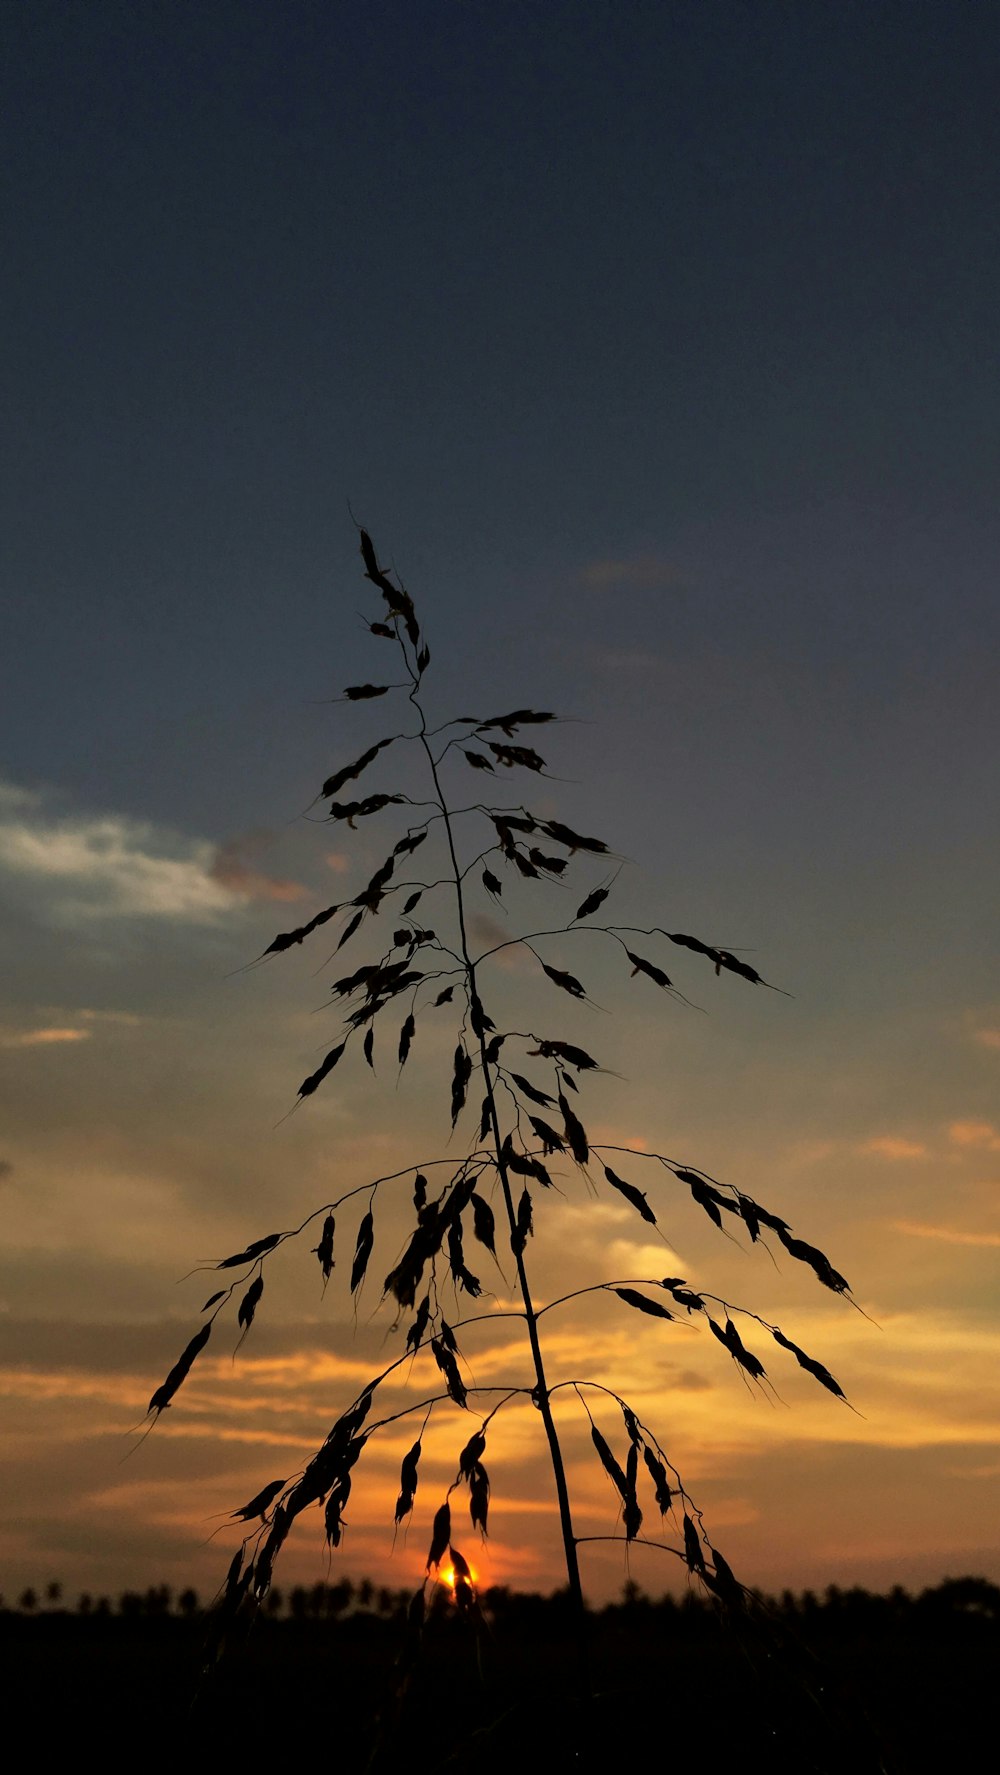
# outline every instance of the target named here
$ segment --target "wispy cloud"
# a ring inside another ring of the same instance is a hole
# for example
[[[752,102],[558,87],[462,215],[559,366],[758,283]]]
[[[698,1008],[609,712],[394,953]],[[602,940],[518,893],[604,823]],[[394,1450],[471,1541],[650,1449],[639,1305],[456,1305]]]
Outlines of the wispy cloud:
[[[1000,1028],[984,1027],[976,1029],[973,1033],[973,1040],[979,1045],[988,1049],[1000,1051]]]
[[[23,1049],[53,1045],[78,1043],[87,1040],[92,1034],[92,1030],[67,1027],[49,1027],[25,1031],[0,1031],[0,1048],[9,1049]]]
[[[85,1021],[122,1026],[131,1028],[138,1027],[147,1022],[148,1018],[137,1013],[104,1009],[82,1008],[75,1014]]]
[[[42,800],[41,793],[0,779],[0,813],[36,806]]]
[[[212,923],[248,899],[296,899],[302,891],[293,883],[276,880],[248,866],[245,838],[218,846],[115,814],[57,816],[42,795],[4,783],[0,787],[0,872],[10,884],[30,887],[32,909],[61,923],[122,916]]]
[[[913,1236],[955,1244],[975,1246],[1000,1247],[1000,1233],[952,1228],[917,1222],[900,1220],[893,1223],[895,1230]]]
[[[257,900],[268,900],[282,902],[296,901],[306,896],[308,889],[293,880],[273,877],[254,866],[254,857],[272,841],[269,832],[243,834],[233,838],[218,847],[210,869],[212,879],[239,895]]]
[[[85,1007],[81,1008],[48,1005],[36,1008],[36,1016],[50,1018],[49,1022],[28,1028],[0,1027],[0,1048],[8,1050],[79,1044],[88,1041],[97,1032],[114,1028],[135,1029],[148,1023],[149,1019],[136,1013]]]
[[[594,589],[602,591],[630,587],[640,589],[656,589],[678,584],[681,577],[675,563],[655,552],[630,556],[598,559],[587,564],[582,571],[583,582]]]
[[[1000,1132],[994,1124],[984,1120],[955,1120],[947,1126],[947,1140],[952,1147],[971,1152],[1000,1152]],[[921,1160],[932,1156],[931,1148],[922,1142],[902,1136],[887,1134],[872,1137],[860,1145],[859,1151],[876,1155],[895,1162]]]
[[[928,1149],[924,1144],[901,1137],[889,1135],[873,1137],[862,1145],[861,1150],[881,1156],[893,1161],[900,1161],[920,1159],[928,1156]]]
[[[515,941],[510,947],[498,948],[511,943],[512,935],[510,928],[488,914],[476,912],[470,916],[470,932],[483,949],[500,950],[493,959],[497,967],[505,972],[517,974],[529,974],[537,971],[537,964],[527,947]]]

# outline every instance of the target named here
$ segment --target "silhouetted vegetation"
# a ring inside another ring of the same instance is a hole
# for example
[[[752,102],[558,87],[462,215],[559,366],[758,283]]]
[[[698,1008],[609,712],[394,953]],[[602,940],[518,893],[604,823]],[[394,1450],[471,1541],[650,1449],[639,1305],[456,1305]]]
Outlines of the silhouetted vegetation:
[[[774,1669],[739,1643],[712,1605],[693,1593],[653,1598],[628,1585],[620,1602],[589,1613],[596,1677],[590,1762],[572,1767],[606,1767],[625,1743],[635,1755],[661,1750],[665,1767],[723,1768],[730,1757],[792,1775],[819,1769],[914,1771],[960,1766],[989,1720],[1000,1634],[1000,1588],[980,1578],[964,1576],[911,1595],[899,1587],[882,1596],[857,1588],[758,1599],[783,1651]],[[239,1657],[224,1661],[210,1686],[197,1685],[211,1613],[188,1588],[174,1595],[165,1585],[115,1597],[48,1598],[43,1590],[0,1610],[0,1642],[9,1692],[52,1750],[91,1741],[141,1745],[152,1731],[164,1757],[171,1748],[226,1751],[252,1733],[253,1756],[328,1758],[333,1733],[339,1767],[362,1767],[385,1691],[385,1667],[405,1651],[410,1593],[347,1579],[272,1593]],[[509,1715],[510,1683],[536,1720],[526,1766],[561,1769],[571,1604],[565,1593],[546,1597],[497,1587],[482,1593],[479,1641],[443,1587],[435,1587],[425,1626],[420,1683],[411,1688],[403,1714],[407,1775],[447,1767],[492,1771],[525,1765],[527,1754]],[[823,1734],[809,1690],[813,1684],[826,1692]]]
[[[660,924],[606,921],[606,903],[620,897],[624,860],[605,840],[507,797],[506,783],[555,779],[530,738],[549,733],[558,718],[546,708],[429,719],[425,680],[432,656],[412,598],[361,530],[364,575],[385,606],[367,626],[390,665],[379,681],[349,685],[336,701],[392,708],[391,731],[329,774],[319,793],[341,838],[391,819],[399,834],[362,890],[272,939],[260,961],[301,946],[320,928],[337,935],[332,960],[360,935],[372,957],[334,980],[329,992],[341,1023],[336,1040],[298,1088],[301,1103],[348,1075],[371,1084],[377,1066],[398,1078],[429,1030],[446,1031],[449,1076],[428,1083],[449,1109],[454,1152],[422,1157],[315,1206],[297,1226],[256,1236],[217,1262],[202,1321],[148,1401],[150,1428],[172,1406],[220,1322],[231,1316],[238,1350],[256,1322],[274,1254],[305,1233],[325,1288],[350,1274],[344,1298],[354,1308],[377,1255],[386,1269],[380,1292],[403,1351],[338,1408],[327,1436],[298,1472],[271,1479],[230,1513],[240,1536],[213,1620],[214,1652],[245,1642],[255,1619],[281,1619],[271,1601],[277,1562],[300,1514],[319,1510],[331,1552],[342,1545],[348,1507],[371,1438],[410,1422],[393,1521],[397,1529],[425,1507],[419,1466],[430,1419],[466,1413],[453,1482],[431,1501],[423,1578],[401,1615],[404,1639],[380,1728],[379,1745],[394,1761],[438,1579],[449,1585],[472,1657],[493,1637],[513,1647],[533,1606],[575,1699],[558,1748],[569,1759],[592,1747],[590,1708],[605,1677],[594,1658],[602,1637],[584,1603],[580,1551],[590,1541],[656,1545],[725,1616],[750,1654],[794,1665],[781,1610],[763,1611],[729,1565],[672,1452],[621,1392],[585,1375],[555,1371],[544,1338],[566,1304],[598,1293],[668,1337],[676,1322],[701,1326],[748,1387],[773,1392],[770,1364],[794,1364],[827,1392],[831,1409],[850,1410],[841,1385],[824,1363],[759,1313],[673,1275],[612,1276],[538,1304],[529,1281],[529,1243],[544,1226],[550,1201],[576,1187],[626,1205],[642,1234],[659,1228],[665,1191],[729,1237],[782,1253],[843,1302],[854,1304],[846,1277],[772,1208],[685,1158],[593,1140],[585,1125],[587,1085],[605,1068],[561,1018],[593,1004],[585,983],[592,946],[601,946],[634,989],[680,1007],[691,1002],[663,964],[688,970],[692,982],[722,980],[762,991],[781,991],[725,945]],[[479,1597],[459,1538],[488,1532],[495,1423],[510,1405],[534,1406],[551,1471],[567,1591],[553,1604]],[[554,1399],[576,1407],[608,1485],[607,1533],[578,1533]],[[491,1337],[510,1337],[513,1383],[479,1384],[466,1356],[487,1320]],[[531,965],[536,978],[505,1017],[494,969],[510,949]],[[496,1313],[478,1310],[483,1262],[510,1303]],[[397,1407],[391,1388],[410,1365],[427,1379],[416,1400]],[[824,1736],[835,1732],[829,1691],[803,1678]],[[714,1618],[666,1603],[643,1605],[674,1626]],[[508,1676],[503,1710],[521,1710],[528,1671]],[[400,772],[385,790],[361,794],[358,783],[389,764]],[[510,919],[510,937],[475,923],[476,906]],[[312,1621],[307,1595],[290,1593],[288,1623]],[[386,1200],[412,1217],[401,1245],[398,1220],[385,1224]],[[563,896],[555,914],[536,911],[556,888]],[[456,1621],[434,1609],[437,1633],[451,1633]],[[345,1620],[322,1601],[323,1621]],[[338,1269],[346,1221],[348,1262]],[[351,1621],[378,1617],[359,1606]]]

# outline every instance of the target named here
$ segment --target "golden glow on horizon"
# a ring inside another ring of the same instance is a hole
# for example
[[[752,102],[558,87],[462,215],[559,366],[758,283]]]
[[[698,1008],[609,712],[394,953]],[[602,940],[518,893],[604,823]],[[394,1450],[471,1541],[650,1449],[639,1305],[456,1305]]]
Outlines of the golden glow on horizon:
[[[997,1469],[1000,1332],[977,1303],[1000,1240],[991,1179],[999,1124],[954,1108],[928,1121],[888,1118],[829,1141],[785,1143],[776,1180],[744,1179],[772,1207],[787,1206],[788,1176],[807,1172],[796,1226],[841,1259],[876,1327],[783,1262],[750,1276],[763,1254],[709,1245],[687,1201],[670,1197],[628,1126],[599,1126],[622,1148],[621,1167],[656,1199],[664,1240],[617,1202],[596,1201],[570,1176],[533,1250],[538,1305],[610,1275],[624,1281],[675,1273],[762,1310],[835,1374],[862,1416],[852,1416],[754,1328],[775,1400],[749,1390],[695,1319],[649,1327],[602,1292],[557,1306],[543,1321],[552,1372],[616,1385],[627,1372],[629,1401],[656,1433],[754,1581],[816,1580],[838,1559],[838,1577],[864,1576],[863,1560],[889,1560],[909,1544],[938,1559],[970,1565],[959,1542],[991,1546],[987,1495]],[[222,1326],[152,1438],[118,1470],[153,1391],[191,1332],[186,1316],[153,1327],[82,1319],[72,1363],[51,1326],[11,1295],[7,1359],[0,1365],[11,1456],[27,1470],[53,1473],[71,1448],[74,1478],[51,1498],[24,1492],[24,1527],[5,1536],[2,1555],[33,1582],[32,1537],[44,1538],[51,1511],[66,1514],[74,1547],[63,1571],[106,1559],[110,1586],[149,1572],[132,1552],[144,1536],[202,1589],[213,1586],[230,1510],[270,1479],[299,1471],[343,1407],[381,1364],[377,1281],[361,1301],[357,1329],[341,1294],[308,1292],[314,1264],[290,1253],[268,1271],[269,1312],[235,1360]],[[160,1146],[149,1159],[95,1143],[73,1154],[59,1136],[28,1163],[29,1146],[12,1148],[4,1184],[16,1245],[64,1270],[65,1323],[75,1324],[77,1273],[85,1280],[97,1203],[106,1222],[101,1263],[127,1278],[152,1224],[179,1276],[190,1264],[191,1238],[172,1255],[181,1217],[177,1182]],[[427,1429],[415,1516],[390,1554],[400,1460],[414,1437],[409,1416],[372,1439],[352,1502],[343,1569],[385,1584],[407,1581],[421,1568],[431,1514],[452,1481],[462,1435],[447,1408],[437,1408]],[[534,1407],[514,1397],[490,1425],[491,1537],[473,1580],[542,1590],[557,1581],[554,1504]],[[526,1380],[519,1310],[499,1275],[486,1322],[461,1333],[463,1373],[489,1403]],[[581,1534],[621,1534],[617,1500],[591,1451],[587,1424],[570,1390],[554,1399]],[[347,1127],[337,1139],[338,1188],[359,1169],[396,1169],[390,1135],[365,1140]],[[381,1389],[386,1414],[412,1407],[436,1389],[420,1359],[398,1369]],[[287,1551],[288,1582],[309,1580],[323,1556],[322,1522],[309,1519]],[[594,1596],[614,1596],[623,1580],[621,1548],[593,1546],[586,1556]],[[945,1542],[923,1503],[953,1470],[964,1494]],[[235,1249],[230,1209],[205,1212],[192,1242],[201,1254]],[[843,1165],[866,1187],[868,1222],[844,1224]],[[288,1222],[327,1187],[328,1169],[308,1169],[291,1194]],[[868,1515],[864,1490],[892,1475],[892,1528]],[[663,1561],[632,1549],[642,1583],[658,1587]],[[615,1407],[594,1407],[617,1453],[622,1430]],[[43,1028],[68,1028],[74,1014],[48,1005],[38,1016]],[[899,1504],[903,1461],[925,1488]],[[198,1275],[186,1287],[198,1307],[212,1285]],[[940,1165],[948,1165],[948,1211],[940,1203]],[[203,1175],[211,1158],[208,1144],[191,1149]],[[378,1226],[390,1244],[396,1232],[391,1209]],[[659,1525],[651,1499],[642,1498],[649,1530]],[[439,1581],[455,1596],[451,1561]],[[753,1299],[762,1273],[770,1293]]]

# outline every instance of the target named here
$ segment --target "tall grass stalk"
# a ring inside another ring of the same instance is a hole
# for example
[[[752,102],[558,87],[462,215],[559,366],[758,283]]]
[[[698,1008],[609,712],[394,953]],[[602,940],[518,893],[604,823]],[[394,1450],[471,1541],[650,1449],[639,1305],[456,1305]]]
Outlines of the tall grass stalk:
[[[344,1017],[338,1039],[298,1089],[300,1102],[313,1097],[351,1052],[371,1068],[389,1025],[397,1066],[405,1067],[420,1022],[452,1017],[451,1126],[466,1129],[473,1081],[480,1115],[459,1156],[420,1160],[323,1203],[294,1228],[257,1238],[213,1267],[222,1273],[199,1328],[149,1402],[151,1422],[169,1406],[219,1322],[234,1310],[240,1340],[252,1327],[275,1250],[312,1229],[324,1286],[333,1273],[341,1213],[368,1197],[354,1236],[349,1289],[356,1300],[375,1251],[375,1209],[385,1195],[412,1195],[412,1229],[384,1278],[382,1297],[407,1321],[404,1349],[344,1405],[324,1440],[297,1474],[271,1481],[232,1515],[242,1532],[217,1609],[218,1636],[265,1603],[278,1556],[301,1512],[320,1511],[330,1549],[341,1545],[356,1465],[374,1434],[413,1415],[422,1424],[401,1465],[395,1525],[408,1521],[415,1504],[423,1439],[431,1415],[450,1405],[476,1421],[458,1456],[456,1479],[436,1506],[422,1580],[415,1591],[396,1686],[402,1697],[418,1654],[428,1582],[447,1568],[455,1606],[474,1623],[479,1609],[470,1564],[454,1538],[452,1497],[467,1493],[472,1530],[487,1536],[491,1485],[485,1458],[491,1426],[510,1401],[529,1398],[539,1414],[552,1475],[576,1651],[577,1731],[584,1738],[591,1683],[580,1550],[595,1539],[658,1546],[732,1615],[745,1613],[749,1600],[670,1456],[623,1395],[583,1376],[554,1374],[545,1357],[542,1319],[566,1302],[590,1293],[612,1294],[623,1310],[662,1322],[702,1322],[753,1389],[771,1385],[765,1363],[743,1334],[807,1371],[842,1409],[848,1403],[834,1375],[775,1324],[675,1276],[613,1277],[537,1306],[529,1277],[527,1244],[554,1193],[553,1167],[571,1165],[649,1229],[659,1229],[650,1187],[666,1182],[688,1195],[718,1229],[785,1252],[835,1295],[851,1298],[847,1282],[820,1250],[797,1235],[785,1219],[735,1185],[669,1155],[593,1143],[582,1120],[585,1085],[600,1070],[597,1059],[567,1036],[498,1028],[487,1008],[489,964],[510,947],[533,957],[563,1011],[588,1001],[583,980],[551,958],[572,944],[605,943],[626,965],[640,990],[682,997],[662,963],[673,952],[690,968],[773,991],[750,964],[712,941],[657,925],[642,929],[601,921],[623,864],[606,842],[504,797],[502,784],[547,777],[546,761],[526,739],[556,723],[552,712],[527,708],[428,724],[425,688],[431,655],[412,598],[360,531],[364,575],[384,606],[368,625],[396,670],[342,692],[347,705],[385,699],[403,712],[387,735],[334,772],[321,787],[329,817],[346,835],[394,816],[405,828],[361,892],[273,939],[266,957],[296,948],[329,923],[339,927],[336,951],[369,936],[371,958],[332,983],[332,998]],[[468,1379],[457,1334],[495,1315],[443,1308],[451,1299],[477,1301],[483,1286],[468,1264],[468,1237],[497,1261],[497,1208],[516,1274],[517,1312],[530,1360],[530,1380],[503,1389],[478,1387]],[[593,1452],[607,1476],[612,1516],[607,1536],[578,1534],[553,1398],[561,1392],[576,1399],[588,1419]],[[581,871],[589,878],[573,915],[476,952],[474,904],[502,907],[510,883],[526,881],[537,894]],[[422,801],[397,788],[361,794],[358,781],[408,748],[423,765]],[[436,1378],[415,1405],[379,1414],[379,1388],[416,1359]],[[598,1401],[620,1419],[619,1453],[594,1419]],[[456,786],[455,772],[487,798],[473,801]],[[411,875],[415,853],[438,860]]]

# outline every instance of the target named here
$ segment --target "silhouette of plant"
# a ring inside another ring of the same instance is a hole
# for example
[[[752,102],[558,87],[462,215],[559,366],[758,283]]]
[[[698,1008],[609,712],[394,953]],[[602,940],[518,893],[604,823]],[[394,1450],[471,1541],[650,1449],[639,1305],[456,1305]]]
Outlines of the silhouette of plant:
[[[674,1276],[614,1277],[539,1304],[529,1281],[528,1245],[555,1189],[557,1166],[572,1166],[651,1229],[659,1227],[649,1185],[664,1182],[686,1194],[716,1228],[766,1246],[770,1238],[833,1294],[850,1298],[848,1283],[823,1252],[794,1233],[788,1221],[735,1185],[669,1155],[595,1143],[584,1126],[584,1093],[600,1062],[553,1018],[538,1031],[498,1027],[490,1013],[490,964],[510,949],[533,959],[563,1011],[589,1003],[585,982],[560,959],[566,946],[604,943],[623,960],[639,986],[682,997],[661,962],[669,947],[694,964],[761,990],[775,990],[744,960],[718,944],[660,925],[643,928],[600,921],[623,864],[605,841],[504,798],[500,785],[522,776],[546,778],[546,761],[527,739],[557,721],[554,713],[528,708],[429,724],[424,693],[431,655],[411,596],[360,531],[364,573],[385,607],[367,626],[399,670],[343,690],[346,704],[396,698],[405,719],[323,782],[329,819],[347,834],[389,812],[405,826],[362,891],[274,938],[263,955],[280,955],[339,920],[335,952],[370,935],[370,956],[334,981],[331,996],[344,1015],[340,1036],[298,1089],[301,1103],[325,1085],[350,1052],[374,1072],[376,1033],[391,1023],[395,1065],[405,1068],[424,1022],[452,1018],[450,1128],[463,1134],[459,1156],[423,1158],[319,1205],[297,1228],[261,1235],[215,1265],[221,1283],[204,1304],[207,1316],[149,1402],[152,1422],[168,1408],[230,1306],[241,1344],[260,1309],[267,1265],[277,1249],[310,1229],[324,1287],[333,1275],[344,1213],[358,1203],[348,1290],[356,1301],[377,1248],[376,1211],[387,1194],[412,1198],[412,1230],[385,1273],[382,1298],[406,1324],[402,1350],[349,1401],[301,1472],[272,1480],[232,1514],[246,1532],[229,1568],[218,1614],[221,1634],[237,1614],[266,1604],[277,1559],[300,1513],[321,1510],[330,1549],[341,1545],[356,1466],[373,1435],[412,1416],[420,1425],[402,1461],[394,1520],[398,1529],[414,1511],[427,1419],[449,1404],[474,1422],[457,1456],[457,1476],[435,1506],[422,1583],[410,1607],[399,1681],[405,1686],[423,1623],[427,1580],[447,1569],[458,1613],[474,1619],[478,1605],[470,1566],[456,1534],[452,1499],[464,1493],[473,1530],[486,1537],[492,1484],[486,1462],[491,1426],[512,1400],[530,1400],[538,1414],[553,1478],[581,1691],[589,1685],[580,1547],[595,1539],[662,1546],[719,1605],[739,1614],[751,1600],[717,1545],[701,1510],[657,1435],[618,1391],[585,1377],[552,1373],[541,1321],[566,1302],[594,1292],[614,1295],[623,1310],[662,1322],[702,1321],[752,1388],[766,1385],[761,1338],[846,1406],[841,1386],[827,1368],[774,1323]],[[470,1265],[470,1239],[499,1270],[511,1253],[518,1303],[501,1317],[524,1338],[531,1376],[509,1387],[476,1386],[464,1365],[461,1333],[498,1314],[456,1311],[449,1303],[480,1300],[484,1287]],[[578,1535],[553,1399],[562,1392],[580,1404],[620,1527],[602,1536]],[[572,917],[475,949],[473,907],[503,908],[509,881],[564,885],[577,870],[584,874]],[[420,800],[401,789],[365,793],[358,782],[380,758],[413,754],[425,780]],[[421,1360],[435,1381],[418,1403],[380,1414],[379,1391],[402,1366]],[[613,1410],[620,1425],[617,1451],[593,1414]],[[293,1618],[309,1610],[309,1594],[297,1586],[288,1597]],[[415,854],[432,861],[412,878]],[[462,784],[486,795],[470,802]]]

